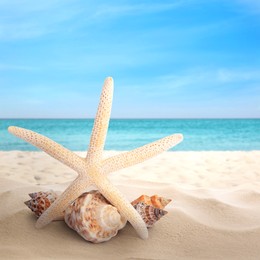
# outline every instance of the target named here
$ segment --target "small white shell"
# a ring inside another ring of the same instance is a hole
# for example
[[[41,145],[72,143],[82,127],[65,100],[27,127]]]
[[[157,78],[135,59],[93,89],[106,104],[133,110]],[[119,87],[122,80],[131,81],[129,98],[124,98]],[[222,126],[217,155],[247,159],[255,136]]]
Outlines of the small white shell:
[[[98,191],[93,191],[84,193],[78,198],[65,210],[64,219],[68,226],[73,229],[86,240],[94,243],[98,243],[106,241],[110,239],[116,235],[120,229],[124,227],[126,223],[126,219],[120,215],[116,208],[111,205]]]

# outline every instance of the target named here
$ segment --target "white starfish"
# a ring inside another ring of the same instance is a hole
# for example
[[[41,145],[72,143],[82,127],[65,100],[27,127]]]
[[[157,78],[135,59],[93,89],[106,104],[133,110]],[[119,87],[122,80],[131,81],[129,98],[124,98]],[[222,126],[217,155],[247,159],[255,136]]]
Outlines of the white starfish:
[[[60,218],[67,206],[84,192],[91,185],[95,185],[97,188],[118,210],[133,226],[141,238],[146,239],[149,235],[145,224],[141,217],[122,193],[110,182],[106,176],[107,174],[117,170],[131,166],[144,161],[176,145],[182,141],[183,137],[181,134],[172,135],[161,139],[157,141],[131,151],[120,154],[102,161],[102,156],[111,112],[113,91],[113,79],[109,77],[105,80],[95,120],[88,151],[86,158],[82,158],[74,153],[48,138],[35,132],[22,128],[11,126],[8,128],[9,132],[21,138],[39,148],[77,172],[78,176],[52,205],[41,215],[36,224],[37,229],[43,227],[52,221]]]

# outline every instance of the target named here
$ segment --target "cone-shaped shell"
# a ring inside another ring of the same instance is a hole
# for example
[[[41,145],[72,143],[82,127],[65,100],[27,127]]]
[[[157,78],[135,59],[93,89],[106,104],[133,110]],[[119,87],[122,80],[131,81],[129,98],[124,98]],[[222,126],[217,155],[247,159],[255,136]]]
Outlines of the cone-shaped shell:
[[[147,227],[152,227],[154,224],[156,222],[162,217],[166,214],[168,213],[168,212],[162,209],[156,208],[150,205],[148,205],[142,202],[140,202],[136,204],[135,203],[134,207],[138,212],[141,216],[146,224]]]
[[[164,209],[166,205],[170,203],[172,201],[171,199],[167,199],[163,197],[157,196],[159,195],[154,195],[150,197],[151,196],[145,195],[141,195],[140,197],[130,203],[133,205],[133,206],[140,202],[142,202],[146,204],[146,205],[150,205],[156,208],[163,209]]]
[[[55,201],[60,194],[59,192],[56,192],[52,190],[48,190],[50,191],[42,192],[43,191],[31,193],[28,195],[32,198],[31,199],[25,202],[24,202],[35,214],[38,217]]]
[[[65,210],[64,219],[68,226],[73,229],[86,240],[94,243],[98,243],[106,241],[110,239],[116,235],[120,229],[124,227],[126,223],[126,219],[120,215],[116,208],[111,205],[98,191],[93,191],[84,193],[78,198]]]

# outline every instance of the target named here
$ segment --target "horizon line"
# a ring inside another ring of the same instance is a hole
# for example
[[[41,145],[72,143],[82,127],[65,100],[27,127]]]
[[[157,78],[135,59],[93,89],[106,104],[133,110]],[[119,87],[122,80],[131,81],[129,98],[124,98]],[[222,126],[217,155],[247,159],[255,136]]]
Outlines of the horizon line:
[[[156,118],[148,117],[140,118],[136,118],[132,117],[134,118],[110,118],[110,120],[193,120],[191,119],[197,120],[201,120],[206,119],[204,120],[213,119],[256,119],[260,119],[260,117],[200,117],[175,117],[163,117],[159,118],[155,117]],[[37,117],[19,118],[15,118],[10,117],[12,118],[0,118],[0,120],[93,120],[96,118],[92,117],[77,117],[73,118],[67,117],[69,118],[63,117],[52,118],[50,117],[43,117],[35,118]]]

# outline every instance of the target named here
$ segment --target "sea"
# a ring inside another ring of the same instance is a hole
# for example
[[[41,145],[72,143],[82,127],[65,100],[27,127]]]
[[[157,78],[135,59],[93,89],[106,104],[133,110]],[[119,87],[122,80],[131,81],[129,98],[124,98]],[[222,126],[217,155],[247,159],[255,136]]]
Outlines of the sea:
[[[232,151],[236,150],[243,151],[260,150],[260,119],[111,119],[110,122],[105,147],[106,150],[115,150],[122,151],[131,150],[169,135],[176,133],[181,133],[185,136],[182,143],[171,149],[175,151]],[[71,150],[78,151],[87,151],[94,120],[92,119],[0,119],[0,150],[5,151],[19,150],[26,151],[34,151],[38,149],[22,140],[10,134],[7,130],[8,126],[16,126],[26,128],[35,131],[48,137]]]

